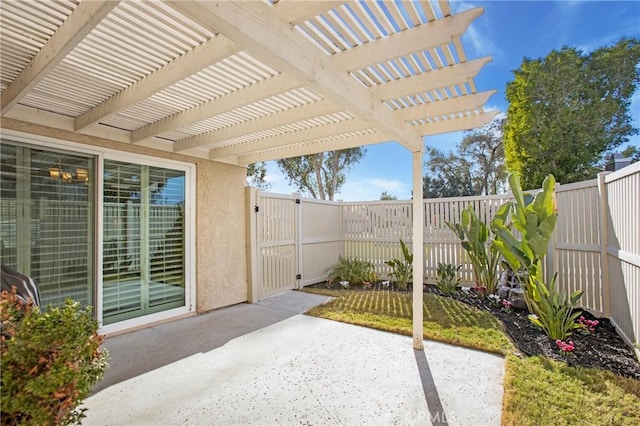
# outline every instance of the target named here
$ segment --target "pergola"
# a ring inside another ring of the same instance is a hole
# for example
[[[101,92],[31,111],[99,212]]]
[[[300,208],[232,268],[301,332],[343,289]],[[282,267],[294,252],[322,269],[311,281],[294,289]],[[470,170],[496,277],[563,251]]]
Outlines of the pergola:
[[[6,0],[1,3],[1,111],[3,120],[22,121],[211,160],[241,165],[396,140],[413,153],[413,193],[422,194],[423,136],[474,128],[488,123],[497,114],[482,107],[495,91],[477,92],[473,79],[490,57],[467,60],[460,37],[483,9],[477,8],[453,15],[447,1],[259,1],[26,1]],[[422,199],[413,197],[414,283],[422,281],[424,253]],[[422,287],[414,286],[414,347],[422,348]]]

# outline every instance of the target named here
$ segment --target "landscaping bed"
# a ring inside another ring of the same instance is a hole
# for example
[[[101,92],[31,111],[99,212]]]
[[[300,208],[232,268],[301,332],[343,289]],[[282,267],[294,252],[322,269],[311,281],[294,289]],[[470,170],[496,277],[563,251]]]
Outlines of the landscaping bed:
[[[564,353],[557,347],[556,343],[549,338],[527,318],[527,312],[514,310],[506,310],[486,297],[478,295],[472,292],[458,291],[450,295],[443,294],[436,287],[426,286],[427,292],[456,299],[485,311],[490,312],[502,322],[507,333],[519,350],[528,356],[541,355],[554,360],[565,362],[572,366],[581,366],[607,370],[623,376],[640,380],[640,363],[637,359],[634,352],[617,333],[614,327],[607,318],[596,318],[587,311],[583,311],[582,316],[586,319],[599,321],[594,333],[583,334],[576,329],[568,340],[574,341],[575,348],[573,352]]]

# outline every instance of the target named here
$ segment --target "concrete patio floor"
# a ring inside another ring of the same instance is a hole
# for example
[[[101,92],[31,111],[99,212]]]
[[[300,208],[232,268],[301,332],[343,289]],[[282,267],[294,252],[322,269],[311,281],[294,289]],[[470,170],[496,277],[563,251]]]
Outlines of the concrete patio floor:
[[[88,409],[84,425],[297,425],[318,424],[427,425],[500,425],[504,360],[498,356],[425,340],[425,351],[413,351],[411,338],[342,323],[300,315],[311,307],[327,301],[327,297],[297,292],[290,292],[263,301],[256,305],[242,304],[107,339],[105,345],[110,353],[110,365],[104,380],[96,386],[84,405]]]

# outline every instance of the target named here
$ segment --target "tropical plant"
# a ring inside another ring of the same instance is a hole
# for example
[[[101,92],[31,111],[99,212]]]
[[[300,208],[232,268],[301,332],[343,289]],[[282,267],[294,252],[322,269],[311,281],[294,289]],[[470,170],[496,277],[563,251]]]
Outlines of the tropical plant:
[[[461,280],[458,274],[459,271],[462,267],[462,265],[444,264],[438,262],[437,277],[437,283],[436,285],[439,290],[447,294],[452,293],[455,291]]]
[[[394,277],[397,287],[402,290],[407,290],[408,284],[412,282],[413,264],[413,253],[410,252],[408,247],[400,238],[401,251],[403,256],[402,260],[397,258],[383,262],[392,268],[391,276]]]
[[[89,309],[80,309],[79,303],[67,300],[63,306],[50,308],[44,312],[34,306],[25,304],[13,293],[2,291],[0,303],[0,316],[2,324],[2,335],[0,349],[1,389],[1,424],[60,425],[77,424],[83,416],[84,409],[76,409],[89,392],[90,386],[101,379],[107,366],[107,352],[100,349],[103,337],[96,332],[98,327]]]
[[[377,276],[375,272],[374,265],[370,262],[344,257],[340,257],[338,262],[331,267],[328,272],[328,279],[332,282],[349,282],[349,286],[360,286],[366,282],[373,282],[377,280]]]
[[[497,248],[493,244],[487,245],[490,234],[488,227],[477,217],[472,206],[470,205],[461,212],[461,223],[452,223],[446,222],[447,226],[460,238],[462,246],[467,252],[472,264],[477,287],[485,287],[487,292],[490,294],[494,292],[498,281],[498,266],[500,255]]]
[[[557,273],[551,281],[548,286],[541,281],[536,280],[532,284],[536,289],[537,296],[531,305],[532,313],[529,318],[533,323],[541,328],[550,339],[555,340],[563,340],[570,336],[572,330],[582,328],[582,325],[575,321],[583,313],[575,308],[577,303],[583,293],[581,289],[569,294],[557,291],[556,288]]]
[[[544,179],[541,190],[534,196],[523,192],[517,174],[510,174],[508,180],[515,200],[503,204],[498,210],[491,222],[491,229],[495,235],[493,247],[497,248],[518,278],[522,275],[517,272],[524,270],[526,278],[522,284],[525,289],[525,294],[528,306],[531,311],[530,301],[538,299],[538,284],[542,283],[542,261],[547,252],[548,246],[557,221],[557,207],[555,195],[555,180],[553,175],[549,175]],[[517,238],[513,228],[522,236]]]

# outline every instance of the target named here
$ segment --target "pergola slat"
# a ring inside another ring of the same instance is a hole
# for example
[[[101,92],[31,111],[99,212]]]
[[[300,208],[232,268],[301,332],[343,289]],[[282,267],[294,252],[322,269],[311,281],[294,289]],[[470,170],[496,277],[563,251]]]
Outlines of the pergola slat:
[[[497,92],[493,90],[470,95],[463,96],[439,101],[422,104],[396,110],[397,116],[403,121],[407,121],[416,120],[428,117],[440,116],[449,113],[453,113],[465,111],[474,110],[480,107],[486,103],[489,97]]]
[[[357,135],[344,135],[340,137],[336,134],[334,139],[311,141],[305,141],[309,144],[296,146],[282,146],[277,150],[269,151],[265,153],[259,151],[254,153],[238,157],[237,163],[246,165],[258,162],[271,160],[275,158],[291,158],[303,155],[307,155],[336,150],[354,148],[361,146],[385,142],[386,138],[379,133],[369,133]]]
[[[244,49],[270,64],[302,82],[345,109],[349,110],[386,134],[388,139],[393,139],[413,150],[422,145],[420,137],[409,128],[397,122],[386,107],[372,102],[368,92],[354,80],[344,78],[345,70],[339,67],[329,58],[320,56],[309,51],[308,41],[301,35],[275,16],[267,5],[257,2],[214,2],[194,3],[172,2],[173,6],[182,11],[193,19],[201,19],[203,25],[208,25],[225,34]]]
[[[66,56],[109,13],[119,3],[115,1],[91,1],[81,3],[53,35],[36,55],[30,63],[2,93],[1,104],[1,113],[5,114],[10,108],[16,104],[33,88],[57,65],[63,60]]]
[[[358,119],[352,119],[324,125],[313,127],[307,129],[275,136],[254,141],[211,150],[210,157],[212,159],[231,156],[236,156],[249,153],[253,151],[260,151],[303,142],[339,134],[369,129],[369,125]]]
[[[379,63],[393,58],[407,55],[417,51],[425,50],[447,44],[451,41],[452,36],[460,35],[466,30],[473,20],[483,13],[483,8],[474,8],[461,13],[412,28],[411,30],[392,34],[385,38],[361,45],[347,51],[337,54],[333,58],[337,66],[348,70],[352,70]]]
[[[213,147],[218,144],[227,140],[262,131],[320,116],[340,111],[341,109],[325,100],[309,103],[293,109],[288,109],[266,116],[226,127],[220,130],[207,133],[184,139],[178,142],[181,147],[188,147],[186,149],[204,145],[209,145]]]
[[[481,113],[467,116],[424,124],[413,126],[424,136],[436,135],[438,134],[473,129],[488,124],[497,115],[499,111],[487,111]]]
[[[201,120],[232,110],[241,106],[249,104],[258,100],[267,98],[279,93],[300,87],[298,82],[283,74],[280,74],[268,79],[254,84],[246,88],[229,94],[173,116],[161,121],[132,132],[132,140],[136,141],[171,130],[176,129]],[[184,144],[181,142],[176,142],[176,152],[195,147],[198,145]]]
[[[412,95],[418,92],[424,92],[454,84],[460,84],[473,78],[480,70],[483,66],[492,59],[489,57],[472,60],[461,64],[453,65],[447,68],[439,69],[397,80],[373,87],[370,91],[374,97],[382,100]]]
[[[217,36],[173,61],[137,83],[76,118],[75,123],[76,130],[80,130],[96,123],[103,119],[145,99],[168,86],[177,82],[204,68],[209,65],[238,52],[238,47],[224,36]]]

